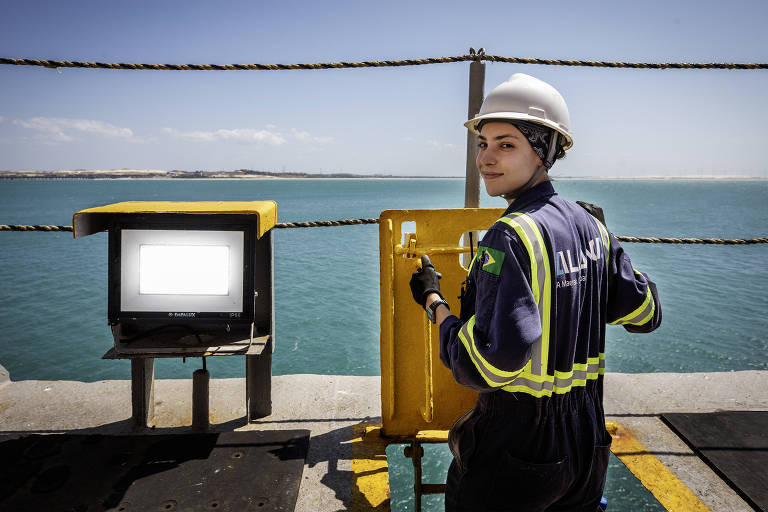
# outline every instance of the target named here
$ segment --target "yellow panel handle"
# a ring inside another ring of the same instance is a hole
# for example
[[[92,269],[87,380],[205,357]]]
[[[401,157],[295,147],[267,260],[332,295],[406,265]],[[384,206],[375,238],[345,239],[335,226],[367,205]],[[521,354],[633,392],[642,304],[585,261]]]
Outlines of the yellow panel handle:
[[[394,253],[398,255],[406,254],[410,257],[419,257],[423,255],[432,255],[455,254],[470,253],[470,246],[439,247],[421,247],[417,249],[412,249],[408,247],[404,247],[401,243],[394,246]]]

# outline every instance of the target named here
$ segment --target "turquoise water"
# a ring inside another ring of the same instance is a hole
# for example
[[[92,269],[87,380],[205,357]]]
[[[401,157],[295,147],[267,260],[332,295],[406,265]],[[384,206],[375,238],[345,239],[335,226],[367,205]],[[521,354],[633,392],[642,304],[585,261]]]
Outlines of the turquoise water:
[[[649,335],[629,335],[621,327],[608,327],[607,370],[618,372],[682,372],[768,369],[768,246],[701,246],[624,244],[637,268],[647,271],[658,284],[664,311],[663,327]],[[107,235],[102,233],[73,241],[71,233],[0,232],[0,363],[10,371],[12,379],[72,379],[88,381],[129,378],[128,362],[99,359],[113,344],[106,322],[106,271]],[[348,227],[275,230],[276,350],[272,366],[275,374],[297,373],[379,375],[378,227],[369,225]],[[0,181],[0,224],[70,224],[74,211],[124,200],[275,200],[278,204],[278,222],[377,217],[383,209],[461,207],[463,203],[463,180],[79,181]],[[643,236],[755,237],[768,235],[768,181],[559,181],[554,185],[567,199],[591,201],[604,207],[609,228],[616,234]],[[662,510],[616,458],[612,458],[606,494],[612,510],[653,511]],[[408,510],[411,506],[412,467],[399,445],[389,447],[393,510]],[[428,446],[424,466],[424,481],[443,482],[451,458],[445,446]],[[199,361],[157,360],[157,378],[189,378]],[[242,358],[209,358],[208,366],[214,378],[244,376]],[[425,510],[442,510],[442,496],[425,497]],[[501,207],[503,202],[483,196],[482,207]]]
[[[611,454],[608,467],[607,480],[604,496],[608,499],[608,510],[620,512],[662,512],[666,510],[627,468],[618,458]],[[387,447],[387,455],[391,493],[391,511],[400,512],[413,510],[413,487],[414,479],[412,462],[403,455],[404,444],[392,444]],[[422,462],[424,483],[445,483],[452,456],[446,444],[425,444],[424,449],[424,457]],[[422,500],[424,512],[444,510],[444,495],[425,495]]]
[[[624,244],[636,267],[649,273],[659,286],[664,314],[663,327],[648,336],[629,335],[621,327],[608,327],[607,369],[622,372],[681,372],[768,369],[768,245],[740,246],[703,246]],[[13,379],[77,379],[89,381],[128,378],[128,362],[100,360],[113,341],[106,323],[106,266],[107,236],[104,232],[74,241],[70,233],[0,232],[0,363],[9,370]],[[378,237],[376,225],[275,230],[276,351],[273,360],[275,374],[301,373],[379,375]],[[463,203],[463,180],[402,180],[106,181],[0,181],[0,224],[70,224],[73,212],[89,207],[127,200],[276,200],[279,222],[372,217],[389,208],[461,207]],[[599,181],[561,180],[555,186],[564,197],[594,202],[604,208],[609,228],[616,234],[647,236],[755,237],[768,235],[768,181]],[[211,358],[209,365],[214,378],[243,376],[241,358]],[[196,363],[167,360],[157,362],[158,378],[188,378]],[[482,197],[482,206],[504,206],[498,199]]]

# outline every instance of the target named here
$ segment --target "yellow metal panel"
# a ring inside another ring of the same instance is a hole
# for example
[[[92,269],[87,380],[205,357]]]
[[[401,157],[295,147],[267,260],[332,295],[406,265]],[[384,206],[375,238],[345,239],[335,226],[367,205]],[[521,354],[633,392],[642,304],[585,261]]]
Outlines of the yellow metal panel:
[[[469,253],[469,246],[463,248],[461,238],[465,232],[487,230],[503,213],[504,209],[432,209],[428,210],[388,210],[381,213],[379,226],[380,244],[382,413],[383,433],[387,436],[414,436],[420,431],[449,429],[455,420],[476,402],[477,393],[456,384],[450,371],[444,367],[439,358],[439,333],[437,328],[428,322],[424,310],[413,301],[409,285],[410,276],[417,269],[421,254],[427,254],[442,276],[441,289],[452,311],[458,315],[460,309],[458,296],[467,271],[461,263],[461,253]],[[415,222],[415,232],[406,237],[403,231],[403,222]]]
[[[415,440],[424,443],[448,443],[449,430],[430,430],[428,431],[421,431],[416,434]]]
[[[613,438],[611,450],[668,511],[681,512],[708,512],[710,509],[700,501],[698,497],[655,457],[628,431],[616,422],[606,422],[606,427]]]
[[[73,215],[73,234],[76,239],[105,229],[113,215],[122,214],[155,213],[212,214],[229,214],[258,215],[258,238],[275,226],[276,220],[276,203],[272,201],[209,201],[187,202],[157,201],[150,202],[144,201],[133,201],[116,203],[84,210],[77,212]]]

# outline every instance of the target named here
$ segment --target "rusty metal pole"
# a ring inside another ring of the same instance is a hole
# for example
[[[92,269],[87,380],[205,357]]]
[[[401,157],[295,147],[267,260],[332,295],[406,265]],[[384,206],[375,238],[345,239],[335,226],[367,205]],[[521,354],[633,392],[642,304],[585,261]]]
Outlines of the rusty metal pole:
[[[480,197],[479,185],[480,179],[475,163],[477,151],[477,136],[472,133],[468,130],[467,135],[467,149],[465,193],[465,208],[475,208],[479,207]],[[481,47],[477,54],[470,48],[470,53],[478,57],[470,63],[468,109],[468,119],[472,118],[479,112],[484,96],[485,64],[479,58],[484,55],[484,51]]]
[[[476,167],[476,162],[478,138],[471,131],[467,130],[466,171],[464,208],[478,208],[480,203],[480,177]],[[468,108],[468,119],[474,118],[480,110],[484,96],[485,65],[480,58],[484,53],[484,49],[480,49],[477,54],[470,47],[470,54],[477,57],[470,63]],[[462,245],[466,247],[472,245],[476,247],[478,242],[477,231],[471,239],[466,233],[462,238]],[[469,266],[471,258],[470,254],[462,254],[462,262],[465,267]]]

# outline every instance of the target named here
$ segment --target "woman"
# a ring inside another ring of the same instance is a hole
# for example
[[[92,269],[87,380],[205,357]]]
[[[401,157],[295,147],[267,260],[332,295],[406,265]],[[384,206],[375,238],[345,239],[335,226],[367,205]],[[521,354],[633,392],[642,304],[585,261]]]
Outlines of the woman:
[[[655,285],[644,274],[634,270],[628,256],[603,224],[579,205],[558,197],[548,177],[548,169],[573,146],[568,109],[561,95],[551,85],[525,74],[516,74],[489,93],[477,116],[464,124],[480,138],[476,163],[489,195],[504,197],[509,205],[504,215],[486,231],[471,265],[462,295],[460,318],[452,315],[440,292],[439,275],[425,256],[421,269],[412,275],[411,286],[414,298],[440,328],[440,357],[459,383],[480,392],[476,406],[455,423],[449,440],[454,457],[447,476],[446,511],[598,511],[604,486],[611,438],[605,429],[602,401],[606,323],[620,324],[632,332],[650,332],[661,324],[661,309]]]

